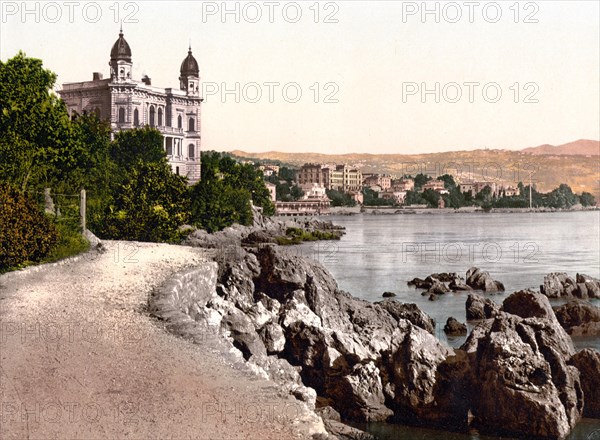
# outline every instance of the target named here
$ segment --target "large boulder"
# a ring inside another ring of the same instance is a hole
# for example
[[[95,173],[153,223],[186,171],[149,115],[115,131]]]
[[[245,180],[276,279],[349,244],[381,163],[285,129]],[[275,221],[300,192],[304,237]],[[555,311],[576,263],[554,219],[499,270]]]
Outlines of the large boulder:
[[[348,373],[343,376],[330,378],[327,385],[327,393],[329,397],[335,400],[337,409],[345,419],[354,420],[360,420],[368,422],[385,421],[391,418],[394,414],[392,410],[386,406],[384,391],[379,369],[372,360],[367,363],[354,365]]]
[[[499,281],[494,280],[488,272],[475,267],[472,267],[467,271],[466,276],[466,284],[472,288],[477,290],[481,290],[487,292],[501,292],[505,290],[503,283]]]
[[[567,303],[554,309],[556,317],[568,334],[573,335],[600,335],[600,308],[586,302],[578,300],[574,300]]]
[[[502,304],[502,311],[525,318],[539,318],[554,319],[554,312],[547,297],[533,290],[520,290],[510,295]]]
[[[469,294],[465,305],[466,309],[466,316],[467,320],[480,320],[493,318],[499,313],[500,306],[490,299],[476,294]]]
[[[453,317],[449,317],[444,327],[444,332],[449,336],[461,336],[467,334],[467,328],[465,324],[461,323]]]
[[[579,370],[581,379],[581,384],[584,396],[584,417],[600,419],[600,352],[589,348],[581,351],[576,354],[570,359],[569,363],[574,366]]]
[[[384,391],[394,410],[394,421],[431,425],[449,429],[459,425],[463,427],[468,415],[468,399],[461,404],[457,401],[465,394],[450,391],[461,387],[459,382],[449,379],[457,369],[448,365],[448,358],[455,355],[453,350],[443,345],[431,334],[407,322],[406,330],[398,332],[398,336],[394,341],[392,351],[383,360],[386,375]],[[461,364],[462,371],[466,366]]]
[[[573,351],[572,346],[564,346],[564,340],[568,338],[563,329],[552,320],[536,317],[524,319],[515,315],[500,313],[494,320],[488,331],[477,340],[473,368],[475,380],[472,407],[475,423],[482,433],[497,435],[504,434],[529,438],[551,438],[564,439],[580,419],[583,408],[583,397],[578,370],[566,363]],[[554,340],[558,336],[562,336],[559,341]]]

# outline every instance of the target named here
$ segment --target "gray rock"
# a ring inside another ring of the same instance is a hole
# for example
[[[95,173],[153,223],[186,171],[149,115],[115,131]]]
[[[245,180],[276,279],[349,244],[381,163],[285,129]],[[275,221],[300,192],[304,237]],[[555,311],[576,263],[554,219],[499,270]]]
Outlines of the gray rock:
[[[469,294],[466,303],[466,320],[479,320],[493,318],[498,314],[500,307],[495,302],[488,298],[484,298],[483,296],[475,294]]]
[[[284,350],[286,339],[283,330],[279,324],[271,322],[268,322],[263,328],[259,330],[259,334],[264,344],[268,354],[274,354],[279,353]]]
[[[444,331],[447,335],[452,336],[459,336],[467,334],[467,327],[465,324],[461,323],[454,318],[453,317],[449,317],[444,327]]]
[[[433,319],[424,312],[420,310],[416,304],[408,303],[401,303],[395,300],[384,300],[384,301],[374,303],[385,310],[393,317],[397,320],[405,319],[409,321],[413,324],[423,329],[432,334],[434,334],[435,323]]]
[[[478,340],[473,369],[475,378],[472,409],[476,425],[482,433],[498,434],[564,439],[580,419],[583,407],[582,394],[578,371],[565,363],[569,356],[561,341],[554,341],[558,335],[566,336],[563,329],[550,319],[540,318],[523,318],[501,312],[494,320],[488,332]],[[515,417],[515,414],[527,414],[527,418]]]
[[[387,298],[391,298],[396,297],[396,294],[392,292],[384,292],[382,295],[382,297]]]
[[[503,284],[499,281],[494,280],[488,272],[475,267],[472,267],[467,271],[466,276],[466,284],[472,288],[477,290],[481,290],[487,292],[501,292],[505,290]]]
[[[554,309],[556,317],[563,328],[571,335],[600,335],[600,308],[593,305],[587,302],[581,301],[571,301]]]
[[[580,351],[570,359],[569,364],[574,366],[580,371],[581,382],[584,398],[584,410],[583,415],[586,417],[600,419],[600,356],[600,352],[589,348]]]

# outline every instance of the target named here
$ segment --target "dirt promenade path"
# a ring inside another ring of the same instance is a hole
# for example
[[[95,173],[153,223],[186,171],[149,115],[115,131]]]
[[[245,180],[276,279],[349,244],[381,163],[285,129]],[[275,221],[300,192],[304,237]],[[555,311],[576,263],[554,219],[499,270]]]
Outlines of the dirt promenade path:
[[[278,439],[307,438],[306,427],[312,424],[302,420],[300,405],[293,399],[278,396],[273,384],[244,372],[225,362],[220,354],[177,338],[163,330],[145,311],[149,292],[175,272],[206,261],[198,249],[179,246],[118,242],[106,242],[109,252],[102,254],[87,254],[57,265],[0,276],[0,438],[7,439]]]

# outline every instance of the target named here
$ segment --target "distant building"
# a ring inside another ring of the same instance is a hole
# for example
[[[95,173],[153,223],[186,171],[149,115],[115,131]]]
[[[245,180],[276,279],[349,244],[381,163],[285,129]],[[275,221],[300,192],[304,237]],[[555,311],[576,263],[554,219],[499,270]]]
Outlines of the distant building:
[[[290,202],[284,202],[280,201],[276,202],[276,214],[279,215],[289,216],[304,215],[324,215],[329,214],[331,201],[326,194],[326,188],[318,184],[315,183],[311,184],[302,184],[300,186],[304,193],[304,195],[301,200]]]
[[[317,164],[304,164],[297,173],[297,180],[299,185],[309,185],[316,184],[330,190],[334,190],[346,193],[353,192],[358,192],[362,191],[362,184],[363,180],[361,170],[345,165],[328,166]]]
[[[390,200],[399,205],[403,205],[406,197],[407,192],[405,191],[393,191],[389,190],[389,191],[382,192],[378,194],[378,197],[384,200]]]
[[[435,191],[441,194],[447,194],[448,192],[445,187],[445,182],[442,180],[431,180],[423,185],[422,188],[422,192],[428,189]]]
[[[409,179],[404,178],[400,179],[396,179],[392,180],[391,185],[391,189],[394,191],[410,191],[414,190],[414,179]]]
[[[265,186],[266,186],[270,193],[270,197],[272,202],[276,202],[276,185],[269,182],[265,182]]]
[[[476,195],[487,186],[489,186],[491,190],[493,196],[498,196],[498,190],[497,186],[495,182],[487,181],[466,181],[459,184],[460,191],[464,193],[470,193],[472,197]]]
[[[371,188],[372,190],[374,186],[379,186],[383,191],[390,189],[392,185],[392,179],[390,175],[383,175],[375,174],[366,177],[365,178],[363,174],[364,181],[363,179],[363,185]]]
[[[259,168],[263,173],[264,176],[272,176],[273,174],[277,174],[279,173],[280,167],[276,165],[260,165]]]
[[[345,165],[338,165],[334,168],[327,168],[328,177],[326,179],[326,187],[331,190],[334,190],[346,193],[353,192],[362,192],[363,180],[361,170]]]
[[[95,72],[91,81],[63,84],[62,90],[58,92],[66,104],[69,113],[73,118],[76,114],[95,113],[99,118],[109,121],[113,132],[148,126],[158,129],[164,137],[163,146],[172,169],[174,173],[187,176],[192,184],[200,179],[200,144],[201,140],[200,119],[200,111],[201,103],[199,66],[190,49],[180,68],[180,89],[160,88],[152,85],[149,77],[145,76],[139,81],[133,79],[132,62],[132,51],[121,30],[110,54],[110,77],[105,79],[101,73]]]

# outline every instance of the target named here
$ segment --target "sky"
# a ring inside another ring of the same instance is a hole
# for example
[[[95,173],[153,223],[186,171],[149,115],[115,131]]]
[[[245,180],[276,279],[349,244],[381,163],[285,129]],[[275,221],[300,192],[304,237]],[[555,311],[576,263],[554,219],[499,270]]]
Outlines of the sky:
[[[118,36],[120,24],[133,53],[133,79],[148,75],[156,87],[179,87],[179,69],[190,44],[200,67],[204,103],[202,107],[202,149],[224,151],[238,149],[254,152],[390,153],[409,154],[485,148],[518,149],[545,144],[558,145],[580,139],[600,139],[600,1],[459,1],[455,2],[351,1],[178,2],[170,1],[105,2],[71,1],[41,2],[0,1],[0,60],[5,61],[21,50],[58,74],[57,89],[64,83],[91,80],[93,71],[107,75],[110,50]]]

